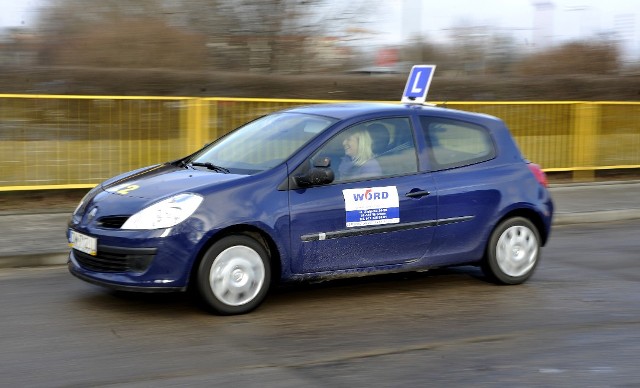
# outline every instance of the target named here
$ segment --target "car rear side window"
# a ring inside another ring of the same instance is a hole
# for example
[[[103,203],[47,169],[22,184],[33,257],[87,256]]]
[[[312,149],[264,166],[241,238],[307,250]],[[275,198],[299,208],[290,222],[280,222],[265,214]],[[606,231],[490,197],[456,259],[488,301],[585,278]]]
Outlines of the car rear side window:
[[[459,167],[489,160],[494,158],[496,154],[494,143],[488,130],[482,126],[462,121],[426,116],[421,116],[420,120],[424,136],[429,148],[431,162],[435,170]]]

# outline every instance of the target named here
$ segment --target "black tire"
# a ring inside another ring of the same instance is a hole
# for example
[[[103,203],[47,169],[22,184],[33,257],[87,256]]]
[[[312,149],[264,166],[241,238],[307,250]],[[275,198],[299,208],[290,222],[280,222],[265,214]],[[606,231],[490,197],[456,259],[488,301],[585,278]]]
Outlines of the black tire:
[[[222,315],[231,315],[248,313],[258,307],[266,296],[270,286],[271,278],[271,272],[269,256],[263,245],[251,237],[243,235],[234,235],[222,239],[211,246],[205,254],[198,267],[197,274],[197,283],[199,294],[202,299],[213,312]]]
[[[522,217],[513,217],[503,221],[492,232],[481,267],[485,275],[493,281],[502,284],[520,284],[526,281],[533,273],[540,259],[541,242],[539,231],[531,221]]]

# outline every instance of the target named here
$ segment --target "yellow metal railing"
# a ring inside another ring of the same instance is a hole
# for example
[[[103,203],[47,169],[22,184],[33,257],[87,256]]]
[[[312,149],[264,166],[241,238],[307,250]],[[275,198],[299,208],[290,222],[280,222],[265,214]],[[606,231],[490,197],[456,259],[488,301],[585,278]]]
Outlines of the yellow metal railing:
[[[160,97],[24,95],[0,95],[0,191],[70,188],[89,188],[107,178],[132,169],[178,158],[199,149],[206,143],[255,118],[288,107],[337,101],[272,99]],[[525,157],[541,165],[547,172],[570,172],[576,180],[592,180],[596,170],[640,168],[640,103],[624,102],[449,102],[445,105],[450,108],[490,114],[502,118],[511,130]]]
[[[91,187],[100,181],[119,173],[139,167],[175,158],[188,152],[186,128],[193,124],[187,119],[191,116],[193,99],[183,98],[51,96],[0,95],[0,183],[0,190],[11,190]]]

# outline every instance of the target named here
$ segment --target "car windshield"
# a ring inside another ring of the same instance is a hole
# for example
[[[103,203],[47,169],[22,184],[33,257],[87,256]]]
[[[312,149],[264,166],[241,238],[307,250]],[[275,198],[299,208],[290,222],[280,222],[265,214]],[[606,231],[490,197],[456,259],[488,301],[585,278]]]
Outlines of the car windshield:
[[[235,174],[253,174],[270,169],[278,165],[288,158],[310,140],[337,121],[337,120],[321,116],[286,112],[268,115],[251,122],[226,135],[205,148],[192,159],[191,163],[200,165],[205,163],[226,169]]]

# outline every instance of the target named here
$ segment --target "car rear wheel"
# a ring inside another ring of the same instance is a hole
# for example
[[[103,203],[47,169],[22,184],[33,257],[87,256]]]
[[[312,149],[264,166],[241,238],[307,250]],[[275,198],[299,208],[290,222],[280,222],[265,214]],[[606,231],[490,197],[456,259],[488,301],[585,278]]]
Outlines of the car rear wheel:
[[[197,277],[198,289],[201,297],[214,312],[223,315],[243,314],[251,311],[260,305],[266,296],[270,285],[271,272],[268,253],[262,244],[250,237],[242,235],[236,235],[224,238],[212,245],[206,253],[198,268]]]
[[[534,272],[540,257],[540,237],[537,228],[527,219],[520,217],[515,217],[506,220],[499,224],[492,233],[482,265],[482,269],[485,275],[498,283],[507,284],[519,284],[525,282]]]

